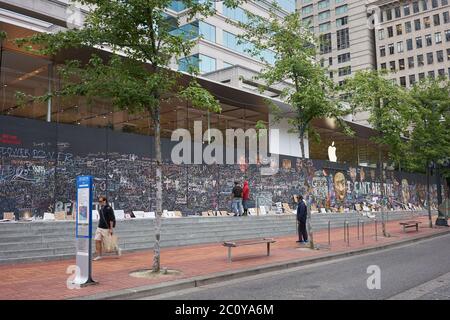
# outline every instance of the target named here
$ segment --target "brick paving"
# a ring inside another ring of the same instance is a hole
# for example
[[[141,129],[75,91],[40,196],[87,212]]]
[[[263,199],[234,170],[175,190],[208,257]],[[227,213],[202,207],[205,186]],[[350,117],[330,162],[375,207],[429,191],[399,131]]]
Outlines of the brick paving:
[[[149,250],[124,254],[119,258],[111,256],[98,261],[93,261],[93,278],[99,284],[78,289],[68,289],[66,285],[67,278],[71,275],[65,272],[69,266],[75,264],[75,259],[57,261],[29,263],[0,266],[0,299],[5,300],[32,299],[63,299],[79,297],[118,290],[211,274],[220,272],[244,269],[305,258],[324,256],[329,254],[364,248],[374,247],[403,240],[421,237],[435,233],[442,233],[449,232],[448,228],[428,228],[428,217],[414,218],[422,222],[419,232],[411,230],[404,234],[398,220],[387,222],[387,230],[391,237],[386,238],[381,235],[381,223],[378,223],[378,236],[376,242],[374,224],[365,225],[365,243],[357,239],[357,227],[351,227],[349,231],[350,247],[344,240],[344,233],[342,228],[331,229],[331,248],[328,248],[328,233],[326,229],[314,233],[314,239],[321,249],[317,250],[305,250],[305,245],[296,244],[297,235],[276,237],[277,242],[271,245],[271,256],[266,256],[266,244],[239,247],[232,249],[233,262],[227,263],[227,248],[223,247],[221,243],[205,244],[191,246],[171,248],[162,248],[161,253],[161,266],[180,271],[179,275],[169,275],[151,279],[136,278],[129,275],[130,272],[145,269],[149,269],[152,265],[153,251]]]

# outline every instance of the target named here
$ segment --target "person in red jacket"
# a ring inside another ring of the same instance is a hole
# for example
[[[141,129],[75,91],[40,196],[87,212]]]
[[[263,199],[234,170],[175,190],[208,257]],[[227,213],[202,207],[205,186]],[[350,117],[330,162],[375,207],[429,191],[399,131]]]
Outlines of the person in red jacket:
[[[244,181],[242,196],[243,201],[244,215],[248,215],[248,211],[250,196],[250,192],[248,184],[248,181]]]

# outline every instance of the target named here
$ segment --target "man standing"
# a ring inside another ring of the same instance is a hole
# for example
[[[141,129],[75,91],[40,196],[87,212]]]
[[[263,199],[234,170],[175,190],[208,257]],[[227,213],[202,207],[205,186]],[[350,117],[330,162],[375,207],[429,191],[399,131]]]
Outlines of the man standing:
[[[232,209],[234,213],[234,216],[241,216],[243,211],[242,206],[242,196],[243,190],[237,181],[234,182],[234,187],[232,190],[232,198],[233,196],[232,205]]]
[[[114,212],[112,208],[108,203],[106,197],[100,196],[98,200],[100,205],[99,216],[99,224],[96,230],[95,237],[94,237],[96,244],[96,248],[97,256],[92,260],[100,260],[102,257],[102,244],[104,239],[113,235],[113,229],[116,225],[116,222]],[[121,253],[121,249],[117,246],[117,253],[120,257]]]
[[[308,243],[308,237],[306,228],[307,214],[307,207],[304,201],[302,196],[301,195],[297,197],[299,201],[297,209],[298,230],[299,240],[295,242],[299,243]]]

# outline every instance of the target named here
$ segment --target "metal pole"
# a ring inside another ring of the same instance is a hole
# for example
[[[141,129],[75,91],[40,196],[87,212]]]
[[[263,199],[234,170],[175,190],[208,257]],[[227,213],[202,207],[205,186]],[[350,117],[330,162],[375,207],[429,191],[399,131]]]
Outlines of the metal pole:
[[[346,242],[346,230],[347,222],[345,219],[344,224],[344,242]]]
[[[377,242],[377,220],[375,217],[375,239]]]
[[[357,224],[357,238],[359,241],[360,235],[359,231],[360,227],[360,220],[358,217]]]
[[[349,239],[349,222],[347,222],[347,246],[351,245],[350,244]]]
[[[331,223],[329,219],[328,224],[328,245],[331,246],[330,229],[330,225]]]
[[[364,221],[362,221],[362,242],[364,245]]]

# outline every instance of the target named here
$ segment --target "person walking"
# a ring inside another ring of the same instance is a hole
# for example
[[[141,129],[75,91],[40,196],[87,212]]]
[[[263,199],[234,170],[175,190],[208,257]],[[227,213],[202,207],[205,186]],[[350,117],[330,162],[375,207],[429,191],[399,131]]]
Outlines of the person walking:
[[[234,186],[232,190],[232,198],[233,196],[232,203],[232,209],[234,213],[234,216],[241,216],[243,211],[242,206],[242,196],[243,190],[238,181],[234,181]]]
[[[298,196],[297,216],[298,226],[298,233],[299,239],[296,243],[308,243],[308,237],[306,228],[307,214],[307,207],[304,201],[302,195]]]
[[[113,230],[116,225],[116,221],[114,211],[107,201],[107,198],[101,195],[98,200],[100,205],[99,216],[99,223],[95,233],[95,237],[94,237],[96,244],[96,257],[92,260],[100,260],[102,257],[103,242],[107,237],[111,237],[113,234]],[[117,246],[116,250],[118,256],[121,256],[121,249]]]
[[[249,188],[248,181],[244,181],[244,183],[242,195],[242,200],[244,212],[243,215],[246,216],[248,215],[248,211],[250,198],[250,190]]]

